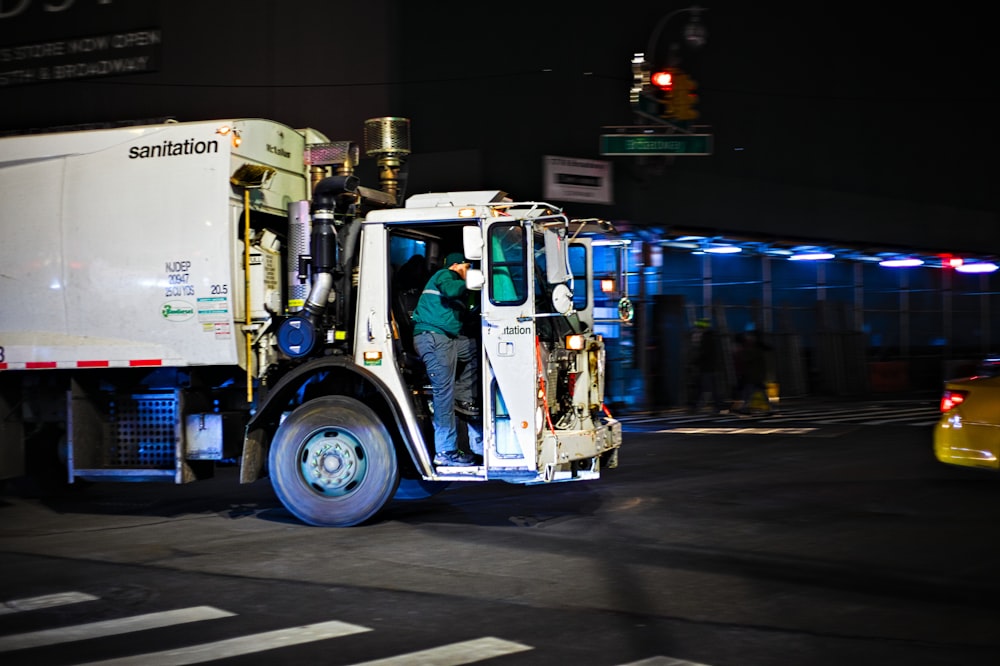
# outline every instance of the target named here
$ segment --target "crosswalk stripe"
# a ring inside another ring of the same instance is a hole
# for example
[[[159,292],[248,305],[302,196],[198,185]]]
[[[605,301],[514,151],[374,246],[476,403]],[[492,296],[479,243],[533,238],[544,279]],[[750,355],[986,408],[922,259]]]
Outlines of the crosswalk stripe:
[[[147,614],[123,618],[4,636],[0,636],[0,652],[50,645],[94,638],[112,636],[137,631],[205,620],[233,616],[233,613],[208,606],[200,606],[188,608]]]
[[[0,615],[20,612],[24,612],[84,602],[98,600],[98,597],[83,592],[65,592],[6,601],[0,607]]]
[[[777,427],[673,427],[652,431],[655,434],[690,434],[731,435],[735,434],[746,435],[773,435],[777,434],[786,435],[792,435],[807,434],[816,430],[816,428],[808,427],[787,427],[783,428]]]
[[[372,631],[371,628],[339,621],[329,621],[241,636],[234,638],[167,650],[84,663],[76,666],[185,666]],[[235,616],[235,613],[208,606],[199,606],[12,635],[0,637],[0,652],[10,651],[111,636],[199,621]],[[427,666],[459,666],[535,649],[531,646],[494,637],[484,637],[379,659],[356,663],[350,666],[406,666],[417,663]],[[19,612],[96,600],[100,598],[83,592],[66,592],[0,602],[0,614]],[[708,666],[699,663],[669,657],[657,656],[619,666]]]
[[[351,665],[352,666],[408,666],[412,664],[420,664],[424,666],[457,666],[533,649],[533,647],[492,637],[484,637],[429,649]]]
[[[370,628],[338,621],[328,621],[313,624],[241,636],[234,638],[169,650],[81,664],[78,666],[132,666],[137,663],[146,666],[181,666],[206,662],[236,656],[256,653],[279,648],[371,631]]]
[[[659,656],[619,665],[622,666],[709,666],[705,664],[668,657]]]
[[[897,404],[879,403],[862,403],[839,406],[833,403],[825,405],[783,405],[774,412],[753,415],[748,422],[747,417],[736,412],[701,414],[691,414],[685,411],[676,410],[669,413],[625,415],[618,418],[628,432],[658,432],[689,433],[685,428],[691,428],[690,434],[710,434],[709,426],[719,428],[716,434],[768,434],[758,427],[833,426],[884,426],[895,425],[911,427],[929,427],[937,424],[940,416],[936,403],[901,402]],[[742,429],[753,422],[752,430]],[[787,430],[781,430],[781,434],[795,434]]]

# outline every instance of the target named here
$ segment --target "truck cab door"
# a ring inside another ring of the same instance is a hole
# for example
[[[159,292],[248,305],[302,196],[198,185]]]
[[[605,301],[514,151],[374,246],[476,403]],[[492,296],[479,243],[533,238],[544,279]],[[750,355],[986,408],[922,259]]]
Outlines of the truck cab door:
[[[542,424],[542,412],[538,403],[538,356],[534,310],[534,281],[533,242],[531,227],[521,219],[500,217],[483,219],[482,226],[468,231],[482,234],[478,241],[482,249],[481,335],[482,339],[484,454],[489,477],[514,480],[536,476],[536,438]]]

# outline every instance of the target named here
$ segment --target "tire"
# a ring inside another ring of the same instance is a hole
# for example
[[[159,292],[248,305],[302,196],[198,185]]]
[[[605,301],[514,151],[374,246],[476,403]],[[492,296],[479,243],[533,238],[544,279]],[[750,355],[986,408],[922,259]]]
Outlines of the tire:
[[[271,444],[269,455],[269,470],[275,492],[286,508],[304,523],[321,527],[345,527],[357,525],[375,517],[394,496],[399,482],[398,464],[390,435],[375,413],[360,401],[345,396],[325,396],[306,402],[293,411],[279,427]]]

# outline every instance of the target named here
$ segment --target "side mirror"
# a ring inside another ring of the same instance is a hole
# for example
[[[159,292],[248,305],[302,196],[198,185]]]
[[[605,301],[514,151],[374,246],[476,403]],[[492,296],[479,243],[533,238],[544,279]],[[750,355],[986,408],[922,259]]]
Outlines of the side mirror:
[[[472,260],[481,260],[483,255],[483,243],[482,234],[478,226],[466,226],[462,228],[463,234],[463,251],[466,258]]]
[[[545,229],[543,233],[546,263],[546,279],[550,285],[569,283],[572,277],[568,264],[567,243],[564,235],[552,229]]]
[[[474,269],[470,267],[467,271],[465,283],[466,283],[466,288],[473,291],[482,291],[485,281],[484,275],[481,269]]]

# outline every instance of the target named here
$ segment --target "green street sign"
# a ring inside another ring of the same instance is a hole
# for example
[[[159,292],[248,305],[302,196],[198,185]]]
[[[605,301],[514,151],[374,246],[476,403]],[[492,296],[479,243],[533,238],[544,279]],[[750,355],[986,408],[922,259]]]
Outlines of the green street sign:
[[[600,154],[605,156],[670,155],[711,155],[713,134],[602,134],[600,138]]]

